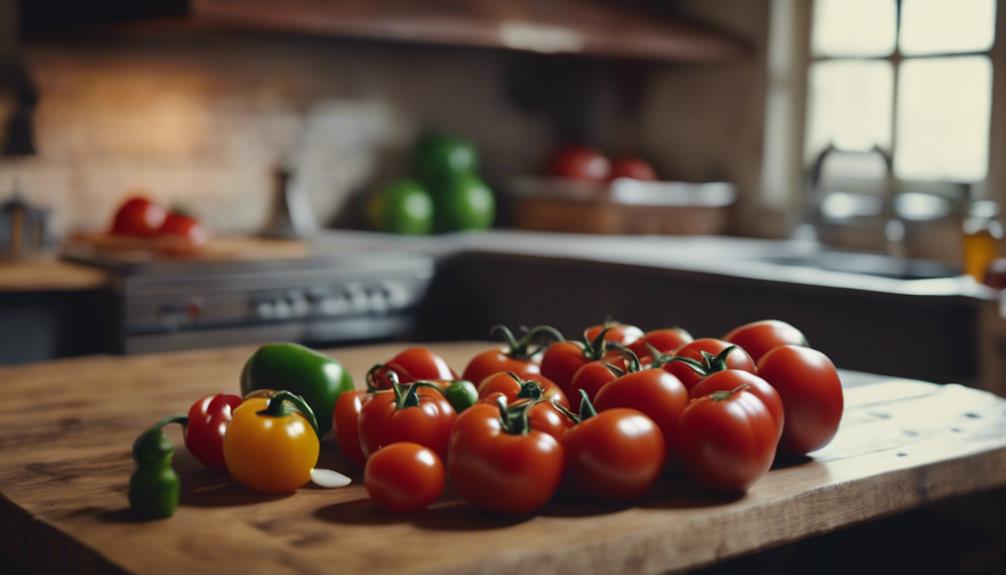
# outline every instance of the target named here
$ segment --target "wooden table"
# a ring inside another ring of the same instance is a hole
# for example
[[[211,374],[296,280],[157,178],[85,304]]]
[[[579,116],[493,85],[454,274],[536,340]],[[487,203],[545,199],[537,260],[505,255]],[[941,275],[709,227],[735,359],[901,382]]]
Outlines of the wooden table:
[[[128,448],[136,435],[163,414],[185,410],[195,398],[209,392],[235,390],[249,347],[122,358],[101,357],[52,362],[0,371],[0,552],[39,573],[267,573],[526,573],[657,572],[695,567],[913,508],[943,498],[1006,485],[1006,401],[977,390],[894,379],[847,389],[845,419],[836,441],[807,461],[775,469],[744,496],[724,498],[700,493],[682,481],[666,480],[649,498],[634,506],[607,506],[564,500],[553,502],[537,517],[519,520],[496,518],[472,511],[452,493],[428,511],[405,520],[385,516],[372,505],[359,482],[339,491],[307,487],[290,496],[262,496],[205,471],[181,447],[174,461],[184,483],[182,503],[173,519],[135,523],[128,514],[125,492],[132,466]],[[391,356],[398,345],[344,349],[334,352],[358,377],[374,362]],[[456,367],[485,343],[460,343],[433,346]],[[350,471],[331,444],[326,444],[320,466]]]

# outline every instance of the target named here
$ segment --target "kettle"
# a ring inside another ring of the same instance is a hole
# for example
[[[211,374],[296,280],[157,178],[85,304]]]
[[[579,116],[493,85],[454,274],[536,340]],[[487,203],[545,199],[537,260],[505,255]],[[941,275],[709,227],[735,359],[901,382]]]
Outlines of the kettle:
[[[0,205],[0,259],[20,259],[36,255],[44,249],[49,243],[47,227],[48,219],[48,210],[32,206],[23,200],[15,187],[15,190],[9,199]]]

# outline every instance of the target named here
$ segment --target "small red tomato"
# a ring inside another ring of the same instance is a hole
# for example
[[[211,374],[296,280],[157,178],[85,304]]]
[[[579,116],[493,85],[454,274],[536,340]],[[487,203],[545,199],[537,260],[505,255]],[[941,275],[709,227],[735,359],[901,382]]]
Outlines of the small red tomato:
[[[772,415],[773,419],[776,423],[778,433],[777,438],[781,436],[784,426],[784,407],[779,393],[766,381],[761,377],[745,371],[728,369],[711,375],[699,382],[690,392],[690,397],[695,398],[703,397],[717,391],[731,391],[746,385],[745,390],[759,398]]]
[[[368,383],[377,389],[391,389],[392,383],[387,374],[392,371],[397,375],[399,383],[409,383],[417,381],[451,381],[457,379],[457,374],[442,357],[425,347],[411,347],[401,352],[383,364],[375,365],[368,373]]]
[[[345,457],[351,461],[360,464],[365,463],[366,459],[361,447],[358,423],[358,418],[364,404],[374,396],[362,390],[355,390],[340,394],[333,409],[333,431],[340,450]],[[385,390],[384,394],[391,394]]]
[[[777,320],[762,320],[743,325],[730,331],[723,339],[728,342],[733,343],[743,348],[752,358],[756,363],[767,353],[776,347],[789,344],[803,346],[807,346],[807,341],[803,333],[790,324]]]
[[[393,393],[378,393],[362,406],[358,420],[361,451],[368,458],[381,447],[401,441],[411,441],[433,449],[442,459],[446,459],[450,432],[457,415],[454,409],[439,390],[412,384],[395,386]]]
[[[654,181],[658,180],[656,172],[650,163],[642,159],[633,157],[625,157],[621,158],[616,158],[612,163],[610,178],[612,180],[619,178],[627,178],[646,181]]]
[[[198,220],[190,216],[173,212],[167,215],[158,231],[158,235],[176,237],[182,239],[189,245],[193,247],[198,247],[204,245],[208,240],[209,236]]]
[[[719,355],[734,344],[720,340],[711,338],[702,338],[685,345],[675,353],[675,357],[680,357],[701,363],[705,362],[704,352],[714,357]],[[663,365],[663,369],[676,376],[690,391],[706,374],[698,372],[685,362],[677,361],[672,361]],[[740,346],[734,346],[734,350],[727,355],[723,366],[711,366],[713,371],[724,369],[737,369],[754,373],[756,369],[754,361]]]
[[[548,402],[557,401],[565,407],[569,408],[569,403],[565,395],[557,385],[540,374],[523,378],[515,374],[503,373],[496,373],[483,380],[478,387],[478,392],[480,401],[493,393],[502,393],[506,398],[508,403],[512,403],[520,399],[529,399],[535,401],[541,399]],[[494,399],[492,405],[496,404]]]
[[[580,389],[586,392],[588,398],[593,400],[602,387],[618,378],[619,374],[615,373],[609,366],[609,362],[622,368],[617,362],[610,362],[606,360],[599,360],[588,363],[578,370],[574,376],[569,387],[567,397],[570,401],[571,409],[575,412],[579,412],[581,401]]]
[[[585,418],[566,432],[562,439],[562,446],[567,458],[565,474],[571,486],[578,492],[592,498],[613,501],[627,501],[637,499],[645,495],[653,485],[662,470],[667,452],[665,442],[659,428],[650,418],[633,409],[617,408],[597,413]]]
[[[163,207],[142,196],[135,196],[129,198],[121,204],[115,215],[111,229],[112,234],[128,236],[153,237],[157,235],[168,214]]]
[[[443,492],[445,481],[445,473],[443,464],[436,454],[428,448],[412,442],[399,442],[385,446],[373,453],[366,464],[364,475],[364,484],[371,499],[386,512],[394,514],[402,514],[420,511],[436,501]]]
[[[548,170],[551,175],[569,179],[592,181],[603,181],[609,178],[611,167],[609,159],[597,151],[588,147],[579,145],[566,145],[558,150],[551,158]]]
[[[559,441],[574,422],[550,402],[544,401],[536,401],[528,408],[527,415],[530,428],[550,435]],[[494,392],[481,399],[477,403],[497,406],[501,397],[506,398],[501,392]],[[521,399],[509,404],[515,406],[519,406],[530,400]]]
[[[685,345],[693,341],[692,336],[685,330],[681,328],[673,327],[646,332],[644,336],[629,346],[629,349],[633,351],[641,360],[651,356],[650,346],[662,353],[673,353]]]
[[[689,403],[688,392],[682,383],[674,376],[661,369],[647,369],[640,371],[628,373],[606,384],[596,393],[593,402],[597,410],[602,412],[615,408],[630,408],[639,411],[655,422],[660,429],[668,446],[672,445],[672,441],[679,417]]]
[[[840,378],[834,365],[827,356],[817,350],[795,345],[784,345],[771,350],[759,361],[759,375],[775,388],[781,397],[785,413],[785,422],[780,445],[784,451],[794,454],[805,454],[821,448],[828,444],[837,432],[844,408],[844,398]]]
[[[623,324],[616,322],[606,322],[606,323],[592,326],[586,329],[584,333],[584,338],[589,342],[593,342],[605,330],[603,339],[607,342],[624,346],[628,346],[634,343],[643,337],[644,333],[641,329],[633,325]]]
[[[776,423],[768,409],[757,397],[746,391],[718,391],[694,400],[681,415],[676,433],[675,450],[684,471],[697,485],[706,489],[720,491],[744,491],[769,471],[775,455],[777,438]]]
[[[491,375],[500,372],[514,372],[523,379],[540,373],[539,365],[531,358],[537,353],[538,348],[532,349],[532,344],[543,336],[559,341],[563,339],[562,334],[550,326],[536,326],[527,330],[518,340],[509,329],[501,325],[497,325],[492,328],[492,333],[502,338],[507,343],[505,347],[491,349],[476,355],[465,368],[462,378],[472,382],[480,382]]]
[[[524,403],[504,409],[501,415],[501,408],[479,403],[459,415],[451,434],[448,464],[448,471],[458,492],[475,507],[506,515],[525,515],[535,512],[549,501],[557,489],[563,471],[564,455],[560,443],[552,435],[529,427],[524,419],[510,410],[528,408],[530,404]]]
[[[574,374],[578,370],[589,362],[601,359],[605,356],[606,347],[602,341],[595,347],[592,342],[585,345],[579,342],[566,340],[554,343],[547,348],[542,356],[540,368],[542,375],[548,378],[561,388],[564,392],[568,390]]]
[[[209,469],[216,471],[227,471],[223,453],[223,436],[232,417],[232,411],[243,402],[240,396],[228,394],[217,394],[201,398],[190,407],[184,436],[186,447],[199,461]]]

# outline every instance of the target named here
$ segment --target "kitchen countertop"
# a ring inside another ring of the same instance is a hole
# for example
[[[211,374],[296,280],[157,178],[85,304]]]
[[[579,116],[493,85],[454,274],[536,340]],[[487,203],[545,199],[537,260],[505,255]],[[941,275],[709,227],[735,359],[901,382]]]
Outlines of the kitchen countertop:
[[[742,497],[713,497],[675,479],[661,480],[650,496],[633,506],[603,506],[559,498],[534,518],[504,519],[472,511],[449,490],[435,507],[409,518],[388,518],[371,505],[360,482],[360,472],[341,459],[331,441],[324,442],[320,466],[348,471],[355,485],[334,491],[307,487],[290,496],[258,495],[206,471],[180,446],[174,460],[184,488],[176,516],[162,521],[136,522],[127,511],[125,490],[132,467],[128,449],[136,435],[166,413],[185,411],[194,399],[210,393],[237,389],[241,366],[253,349],[243,347],[130,357],[96,357],[48,362],[2,370],[0,390],[0,552],[38,572],[111,573],[319,573],[334,570],[345,573],[581,573],[626,571],[652,573],[688,569],[907,510],[953,496],[1006,485],[1006,400],[965,387],[846,373],[846,411],[837,439],[808,459],[776,468]],[[408,344],[343,348],[333,352],[360,382],[367,367]],[[457,368],[488,342],[467,342],[430,346]],[[173,428],[169,435],[179,445],[179,432]]]
[[[0,292],[21,292],[86,291],[100,288],[108,282],[106,272],[90,266],[54,259],[42,259],[44,260],[0,261]]]

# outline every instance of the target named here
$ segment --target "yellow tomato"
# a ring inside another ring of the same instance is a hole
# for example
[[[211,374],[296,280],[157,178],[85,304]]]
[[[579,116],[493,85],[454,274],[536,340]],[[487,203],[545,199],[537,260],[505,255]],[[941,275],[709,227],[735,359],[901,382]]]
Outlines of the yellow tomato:
[[[267,492],[285,492],[295,490],[309,481],[311,469],[316,465],[319,453],[319,439],[309,419],[287,405],[281,405],[288,401],[278,395],[272,398],[254,397],[246,399],[234,412],[224,437],[223,446],[224,456],[227,468],[234,478],[250,489]],[[269,413],[259,413],[268,409]]]

